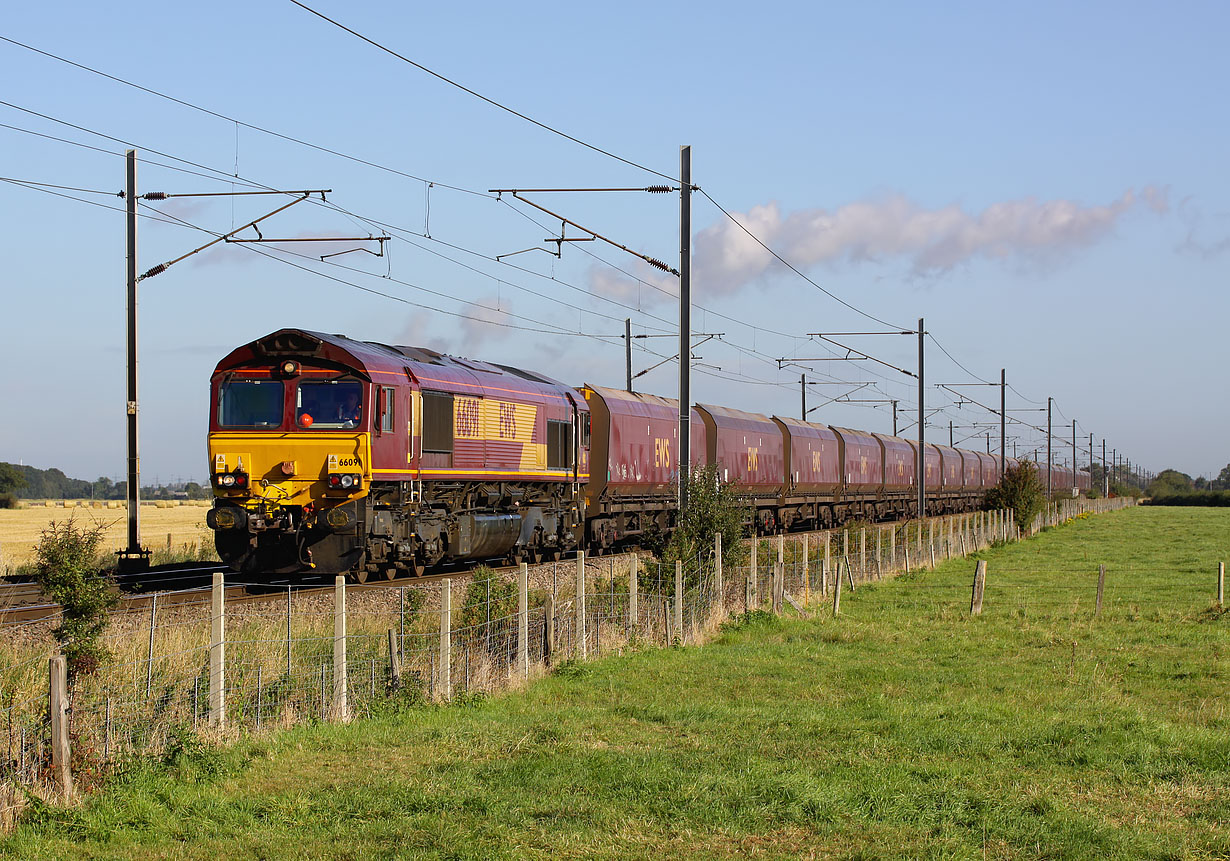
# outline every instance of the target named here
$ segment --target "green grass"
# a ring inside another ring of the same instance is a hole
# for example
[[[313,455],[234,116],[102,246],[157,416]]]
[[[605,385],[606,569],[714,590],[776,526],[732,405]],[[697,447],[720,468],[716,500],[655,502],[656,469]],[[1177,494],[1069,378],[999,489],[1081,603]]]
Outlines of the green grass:
[[[35,807],[0,850],[9,857],[584,858],[915,858],[1209,858],[1230,856],[1230,717],[1227,707],[1229,617],[1211,606],[1216,561],[1229,555],[1230,511],[1141,508],[1075,522],[1026,542],[989,550],[985,613],[968,617],[972,560],[843,594],[843,616],[778,620],[757,616],[706,646],[635,654],[571,667],[519,694],[443,708],[423,706],[354,725],[306,727],[214,752],[187,740],[166,763],[143,763],[74,810]],[[1104,611],[1093,619],[1097,564],[1108,568]]]

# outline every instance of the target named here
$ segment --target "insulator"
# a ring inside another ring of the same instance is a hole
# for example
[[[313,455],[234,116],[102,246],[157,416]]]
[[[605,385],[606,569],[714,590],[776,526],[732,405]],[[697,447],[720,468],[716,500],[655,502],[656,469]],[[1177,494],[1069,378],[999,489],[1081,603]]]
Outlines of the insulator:
[[[666,263],[651,257],[646,257],[646,262],[655,267],[668,272],[670,271],[670,267]]]
[[[671,186],[665,185],[653,185],[655,186],[650,186],[645,190],[649,193],[669,193],[674,190]]]
[[[140,277],[143,279],[153,277],[161,273],[167,269],[167,264],[163,263],[157,265],[149,270]]]
[[[142,195],[143,199],[150,200],[165,200],[168,198],[168,194],[164,192],[150,192]]]

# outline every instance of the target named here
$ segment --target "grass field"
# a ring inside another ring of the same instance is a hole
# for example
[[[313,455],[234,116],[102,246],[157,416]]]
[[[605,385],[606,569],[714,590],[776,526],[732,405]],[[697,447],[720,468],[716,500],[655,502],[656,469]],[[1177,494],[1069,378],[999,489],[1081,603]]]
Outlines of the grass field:
[[[350,726],[311,726],[213,751],[189,739],[162,763],[136,763],[127,777],[72,810],[33,806],[17,832],[0,843],[0,856],[27,858],[164,857],[423,858],[1210,858],[1230,856],[1229,615],[1212,603],[1216,562],[1230,555],[1230,510],[1138,508],[1074,522],[1025,542],[983,552],[989,566],[984,613],[969,617],[971,560],[844,593],[840,618],[822,609],[814,619],[753,617],[705,647],[646,652],[566,667],[522,693],[443,707],[418,707]],[[1108,566],[1102,613],[1093,615],[1098,563]]]
[[[41,533],[51,521],[62,521],[72,517],[80,523],[89,525],[100,524],[106,527],[105,550],[113,552],[126,545],[126,510],[102,508],[83,507],[70,500],[67,507],[60,506],[49,508],[40,503],[23,509],[0,509],[0,576],[6,568],[13,568],[31,561]],[[140,511],[142,539],[152,549],[165,549],[169,533],[173,547],[204,543],[212,548],[213,534],[204,524],[208,506],[188,505],[159,508],[154,505],[142,505]]]

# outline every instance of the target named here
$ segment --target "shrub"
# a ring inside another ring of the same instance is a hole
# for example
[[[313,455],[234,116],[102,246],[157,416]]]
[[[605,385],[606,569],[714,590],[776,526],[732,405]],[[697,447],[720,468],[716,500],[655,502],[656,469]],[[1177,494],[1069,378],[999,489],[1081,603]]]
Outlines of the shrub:
[[[676,560],[682,560],[689,586],[700,574],[692,562],[697,561],[701,570],[712,567],[714,560],[714,536],[720,532],[723,537],[723,564],[733,568],[747,564],[748,550],[740,540],[751,517],[751,511],[745,500],[734,493],[730,485],[718,481],[716,467],[709,466],[690,470],[688,478],[689,505],[658,555],[665,570],[672,571]],[[673,591],[673,575],[666,591]]]
[[[493,652],[499,652],[503,640],[513,634],[516,626],[517,598],[517,587],[514,582],[502,579],[494,570],[486,566],[480,566],[473,571],[459,616],[460,627],[471,629],[471,637],[485,639]]]
[[[67,671],[70,679],[79,674],[87,675],[95,671],[109,654],[101,642],[101,635],[106,625],[108,612],[119,602],[111,578],[96,568],[96,555],[103,538],[104,527],[82,528],[70,517],[67,521],[50,523],[42,533],[36,550],[35,579],[46,596],[62,606],[61,624],[51,631],[67,660]]]
[[[14,509],[18,507],[17,497],[11,493],[0,493],[0,509]]]

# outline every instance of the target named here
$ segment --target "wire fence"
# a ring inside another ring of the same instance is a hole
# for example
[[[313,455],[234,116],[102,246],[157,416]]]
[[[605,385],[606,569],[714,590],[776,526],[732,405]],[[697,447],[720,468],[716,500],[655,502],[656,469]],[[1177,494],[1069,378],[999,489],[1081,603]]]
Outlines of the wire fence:
[[[753,539],[746,565],[725,567],[707,554],[670,568],[631,554],[567,560],[507,574],[481,569],[469,576],[390,586],[336,584],[333,594],[287,588],[270,596],[268,585],[246,584],[267,594],[230,600],[219,573],[212,588],[154,595],[145,610],[115,615],[103,636],[111,658],[95,672],[76,675],[60,707],[51,692],[54,622],[0,628],[13,636],[0,645],[0,768],[7,783],[41,791],[61,780],[54,751],[64,751],[78,786],[91,784],[137,756],[175,755],[192,732],[220,736],[375,715],[416,702],[440,702],[514,688],[560,664],[643,647],[700,642],[729,614],[792,603],[801,609],[832,597],[842,581],[848,588],[935,564],[1017,536],[1009,516],[996,511],[817,533]],[[896,607],[959,601],[957,588],[910,582],[894,592]],[[68,712],[66,748],[61,748],[51,729],[58,706]],[[1016,603],[1041,599],[1022,581],[1002,588],[1017,590]],[[1056,511],[1055,521],[1085,509]],[[1112,590],[1109,604],[1130,599]]]

